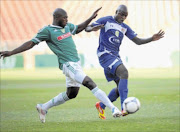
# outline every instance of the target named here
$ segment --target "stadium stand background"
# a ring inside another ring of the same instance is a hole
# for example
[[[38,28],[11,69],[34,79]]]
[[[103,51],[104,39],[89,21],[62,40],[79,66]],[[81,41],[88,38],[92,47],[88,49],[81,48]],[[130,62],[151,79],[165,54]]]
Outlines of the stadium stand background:
[[[98,8],[102,6],[103,7],[95,20],[103,16],[114,15],[117,7],[121,4],[127,5],[129,14],[125,22],[137,33],[139,37],[148,37],[162,29],[166,32],[165,38],[152,44],[141,46],[137,46],[125,37],[122,43],[121,50],[121,54],[125,64],[129,67],[167,67],[179,65],[179,18],[180,14],[179,9],[179,0],[151,1],[81,1],[67,1],[63,0],[59,1],[42,0],[33,1],[35,0],[6,0],[1,0],[1,9],[0,14],[1,18],[0,35],[1,39],[0,44],[0,50],[11,50],[19,46],[24,42],[31,39],[37,32],[42,27],[52,23],[52,13],[54,9],[59,7],[65,9],[68,14],[68,21],[74,24],[79,24],[88,18]],[[1,61],[1,68],[23,67],[26,69],[31,69],[35,67],[52,67],[57,66],[57,62],[56,58],[48,48],[45,42],[43,42],[30,50],[21,54],[5,59],[5,61]],[[87,33],[83,31],[83,32],[73,37],[76,43],[82,61],[82,65],[86,68],[93,67],[99,67],[98,61],[96,55],[96,49],[98,45],[98,36],[99,32],[95,32]]]

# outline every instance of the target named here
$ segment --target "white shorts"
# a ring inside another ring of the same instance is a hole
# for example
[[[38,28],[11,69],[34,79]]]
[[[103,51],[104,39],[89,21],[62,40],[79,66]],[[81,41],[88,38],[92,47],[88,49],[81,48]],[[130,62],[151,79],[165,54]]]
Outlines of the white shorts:
[[[69,87],[80,87],[83,81],[86,76],[86,75],[83,71],[80,65],[80,61],[78,62],[67,62],[63,64],[63,73],[66,77],[66,86]]]

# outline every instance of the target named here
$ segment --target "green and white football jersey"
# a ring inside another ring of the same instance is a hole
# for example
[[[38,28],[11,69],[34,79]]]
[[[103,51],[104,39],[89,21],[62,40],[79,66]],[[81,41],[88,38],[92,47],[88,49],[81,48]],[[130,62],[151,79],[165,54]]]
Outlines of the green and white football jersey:
[[[62,71],[62,67],[63,63],[68,62],[70,61],[75,62],[79,61],[79,59],[75,44],[72,38],[72,35],[75,35],[76,31],[78,26],[70,23],[66,23],[68,24],[63,28],[59,26],[51,25],[45,26],[44,28],[40,29],[38,33],[36,35],[31,41],[32,41],[36,44],[37,44],[43,41],[47,41],[46,42],[51,50],[57,55],[60,68]]]

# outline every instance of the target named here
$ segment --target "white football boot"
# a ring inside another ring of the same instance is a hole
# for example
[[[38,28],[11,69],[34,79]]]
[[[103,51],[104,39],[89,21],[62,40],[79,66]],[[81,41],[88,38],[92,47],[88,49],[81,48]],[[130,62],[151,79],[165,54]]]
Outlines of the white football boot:
[[[39,114],[39,118],[42,123],[45,123],[45,117],[47,113],[47,111],[42,109],[42,104],[37,104],[36,108]]]
[[[114,107],[112,110],[112,114],[114,118],[120,117],[122,114],[117,107]]]

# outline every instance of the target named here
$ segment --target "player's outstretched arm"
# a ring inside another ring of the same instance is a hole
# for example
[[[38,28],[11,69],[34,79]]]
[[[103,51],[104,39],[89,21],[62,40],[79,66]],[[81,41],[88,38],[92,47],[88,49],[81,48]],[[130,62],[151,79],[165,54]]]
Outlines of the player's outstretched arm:
[[[98,16],[98,11],[103,7],[98,8],[94,13],[93,13],[91,17],[84,22],[78,25],[78,29],[77,29],[76,33],[78,33],[84,30],[91,21],[95,18],[96,18],[97,14]]]
[[[144,44],[148,43],[152,41],[156,41],[164,37],[165,32],[161,30],[160,31],[152,36],[152,37],[144,39],[142,38],[135,37],[131,40],[138,45]]]
[[[103,25],[105,24],[102,24],[94,26],[90,25],[85,28],[85,30],[86,32],[97,31],[105,26]]]
[[[15,54],[20,53],[27,50],[31,49],[35,44],[35,43],[31,41],[28,41],[26,42],[19,47],[11,51],[0,51],[0,58],[3,57],[3,58],[14,55]]]

